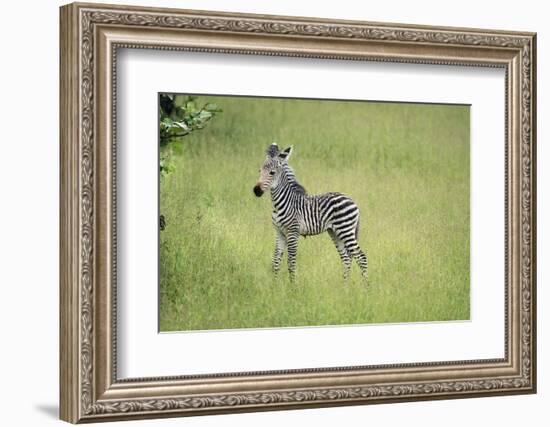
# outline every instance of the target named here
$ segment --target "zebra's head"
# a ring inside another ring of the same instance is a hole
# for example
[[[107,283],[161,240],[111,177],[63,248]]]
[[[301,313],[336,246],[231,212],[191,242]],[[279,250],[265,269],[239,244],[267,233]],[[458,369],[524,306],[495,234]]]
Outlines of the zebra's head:
[[[266,190],[273,188],[276,186],[281,175],[281,171],[292,153],[293,147],[291,146],[281,151],[276,143],[272,143],[266,151],[266,158],[260,170],[259,169],[260,175],[258,181],[253,189],[254,193],[257,197],[261,197]]]

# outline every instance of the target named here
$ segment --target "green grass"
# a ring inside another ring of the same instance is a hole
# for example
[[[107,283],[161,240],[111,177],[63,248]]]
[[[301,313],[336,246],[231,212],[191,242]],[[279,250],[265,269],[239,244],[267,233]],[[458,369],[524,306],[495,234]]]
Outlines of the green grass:
[[[161,213],[166,217],[167,227],[160,235],[160,330],[165,331],[457,320],[470,318],[470,233],[469,106],[460,106],[264,99],[203,96],[198,102],[215,102],[225,111],[213,119],[205,129],[185,137],[183,153],[175,158],[177,170],[161,182]],[[361,211],[360,244],[369,257],[369,288],[364,288],[356,262],[352,266],[350,283],[344,286],[339,256],[327,234],[299,239],[296,284],[289,283],[285,260],[278,281],[271,276],[271,261],[275,236],[271,220],[271,202],[269,194],[257,199],[252,191],[268,145],[275,140],[282,147],[295,145],[290,162],[299,180],[311,194],[333,191],[346,193],[355,200]]]

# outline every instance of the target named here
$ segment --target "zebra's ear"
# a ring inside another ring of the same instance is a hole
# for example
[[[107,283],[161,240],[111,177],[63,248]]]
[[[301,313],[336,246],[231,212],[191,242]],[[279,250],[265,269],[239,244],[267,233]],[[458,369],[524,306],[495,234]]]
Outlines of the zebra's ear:
[[[266,155],[270,157],[276,157],[279,152],[279,148],[277,144],[276,143],[272,143],[268,148],[266,152]]]
[[[288,161],[293,150],[293,146],[291,146],[287,148],[279,153],[279,158],[284,159],[282,160]]]

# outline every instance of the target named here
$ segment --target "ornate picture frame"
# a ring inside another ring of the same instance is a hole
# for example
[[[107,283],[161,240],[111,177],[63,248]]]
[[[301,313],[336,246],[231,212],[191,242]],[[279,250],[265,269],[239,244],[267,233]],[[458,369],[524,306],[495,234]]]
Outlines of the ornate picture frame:
[[[253,411],[530,393],[536,392],[536,101],[536,35],[532,33],[344,21],[75,3],[61,7],[60,135],[61,139],[60,264],[60,418],[71,423]],[[484,66],[504,68],[506,76],[505,183],[505,326],[504,358],[499,359],[370,366],[351,366],[190,376],[123,379],[117,378],[116,291],[116,77],[115,68],[118,48],[185,51],[405,63]]]

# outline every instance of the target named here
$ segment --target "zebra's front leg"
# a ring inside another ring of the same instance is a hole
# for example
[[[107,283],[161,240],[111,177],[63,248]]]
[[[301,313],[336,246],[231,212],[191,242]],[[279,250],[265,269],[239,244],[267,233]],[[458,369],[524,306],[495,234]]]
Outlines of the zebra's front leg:
[[[296,265],[297,249],[299,237],[298,229],[293,229],[288,231],[286,242],[287,240],[288,263],[288,268],[291,282],[294,282],[296,277]]]
[[[277,278],[280,268],[281,260],[287,245],[286,242],[286,238],[282,232],[276,227],[276,236],[275,249],[272,261],[272,271]]]

